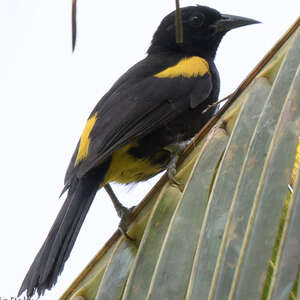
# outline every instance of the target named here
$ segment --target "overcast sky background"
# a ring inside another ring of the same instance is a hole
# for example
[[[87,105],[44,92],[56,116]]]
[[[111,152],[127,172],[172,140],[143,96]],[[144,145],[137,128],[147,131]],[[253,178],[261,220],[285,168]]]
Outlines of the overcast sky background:
[[[137,0],[121,1],[78,0],[78,37],[75,53],[71,54],[71,0],[40,1],[36,0],[0,0],[0,7],[0,129],[1,199],[0,222],[1,251],[0,260],[0,297],[15,297],[28,268],[44,240],[63,202],[58,196],[62,188],[65,171],[90,111],[115,80],[133,64],[144,57],[154,32],[163,17],[174,9],[174,0],[154,1]],[[197,4],[209,5],[224,13],[233,14],[256,19],[264,23],[234,30],[225,37],[219,49],[216,62],[221,78],[221,97],[231,93],[297,18],[300,11],[299,2],[294,0],[278,1],[255,0],[249,1],[218,0],[214,1],[182,1],[181,6]],[[118,219],[111,203],[106,194],[101,191],[96,197],[69,259],[55,287],[41,299],[57,299],[104,244],[117,228]],[[122,202],[129,207],[138,203],[153,185],[153,180],[130,188],[118,187],[117,192]]]

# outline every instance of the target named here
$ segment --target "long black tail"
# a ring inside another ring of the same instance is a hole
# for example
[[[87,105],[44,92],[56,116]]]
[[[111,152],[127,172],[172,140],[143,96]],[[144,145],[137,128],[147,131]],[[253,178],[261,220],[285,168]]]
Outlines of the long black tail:
[[[43,294],[46,289],[49,289],[56,283],[58,275],[62,272],[64,265],[69,256],[90,206],[97,192],[99,185],[103,180],[107,168],[103,167],[93,170],[83,178],[73,180],[69,188],[67,197],[46,239],[34,260],[20,288],[18,297],[27,289],[27,297],[32,297],[36,291],[39,295]]]

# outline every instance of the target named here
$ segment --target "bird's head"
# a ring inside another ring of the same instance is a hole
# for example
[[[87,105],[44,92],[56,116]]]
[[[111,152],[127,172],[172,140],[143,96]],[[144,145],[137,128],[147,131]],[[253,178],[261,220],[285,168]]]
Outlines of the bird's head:
[[[218,46],[223,36],[232,29],[252,24],[259,23],[258,21],[251,19],[232,15],[222,14],[216,10],[205,6],[191,6],[182,8],[181,9],[183,36],[183,43],[176,43],[175,11],[166,16],[162,21],[154,35],[148,53],[175,52],[181,52],[186,55],[197,55],[208,58],[214,58]]]

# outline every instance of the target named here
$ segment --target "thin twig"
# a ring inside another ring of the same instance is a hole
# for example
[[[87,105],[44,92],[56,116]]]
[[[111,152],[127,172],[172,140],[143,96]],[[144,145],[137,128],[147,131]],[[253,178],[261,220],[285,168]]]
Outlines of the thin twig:
[[[72,52],[74,52],[76,41],[77,28],[76,24],[77,8],[77,0],[72,0]]]
[[[176,6],[176,17],[175,21],[176,27],[176,43],[183,43],[183,33],[182,18],[181,11],[180,7],[179,0],[175,0]]]
[[[215,107],[219,104],[225,101],[230,99],[233,95],[233,93],[229,95],[224,98],[209,105],[202,111],[202,114],[206,113],[207,111],[213,107]]]

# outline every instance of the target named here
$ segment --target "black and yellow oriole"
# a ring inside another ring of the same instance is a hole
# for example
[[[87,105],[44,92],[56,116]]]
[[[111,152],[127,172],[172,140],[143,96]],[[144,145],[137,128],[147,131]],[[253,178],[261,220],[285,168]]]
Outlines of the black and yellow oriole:
[[[246,18],[222,14],[215,10],[204,6],[189,6],[181,9],[182,17],[183,43],[176,43],[175,12],[170,13],[162,21],[154,35],[146,58],[136,64],[121,76],[96,106],[88,119],[66,173],[64,191],[68,190],[67,197],[45,241],[34,260],[20,288],[19,295],[26,290],[29,298],[36,292],[40,295],[53,286],[62,270],[65,262],[69,256],[87,212],[99,188],[107,186],[109,182],[128,183],[146,180],[167,168],[172,179],[174,172],[174,167],[178,150],[181,143],[190,139],[198,132],[214,113],[214,108],[202,113],[207,106],[217,100],[220,86],[218,72],[214,64],[214,60],[218,46],[225,33],[234,28],[259,22]],[[125,217],[129,211],[119,204],[118,215]]]

